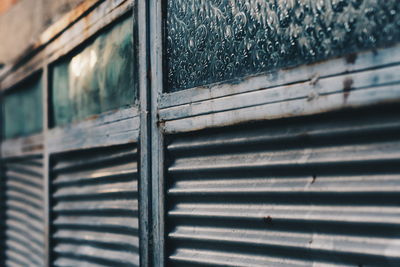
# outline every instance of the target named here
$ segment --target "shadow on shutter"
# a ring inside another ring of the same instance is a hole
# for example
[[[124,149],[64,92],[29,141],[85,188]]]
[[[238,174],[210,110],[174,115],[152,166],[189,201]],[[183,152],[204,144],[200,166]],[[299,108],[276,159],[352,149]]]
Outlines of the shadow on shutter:
[[[126,145],[81,151],[58,155],[52,158],[52,213],[53,227],[52,242],[54,261],[55,266],[139,266],[138,207],[138,188],[137,147],[131,144]]]
[[[386,105],[365,110],[349,110],[329,114],[278,120],[169,136],[167,140],[166,158],[168,163],[166,181],[167,262],[174,266],[210,265],[221,266],[310,266],[314,264],[326,264],[342,266],[400,266],[400,108]]]
[[[6,203],[5,226],[6,231],[5,236],[5,262],[6,266],[44,266],[44,201],[43,197],[44,193],[43,188],[43,165],[42,158],[38,157],[30,157],[21,159],[7,161],[5,164],[5,184],[4,182]]]

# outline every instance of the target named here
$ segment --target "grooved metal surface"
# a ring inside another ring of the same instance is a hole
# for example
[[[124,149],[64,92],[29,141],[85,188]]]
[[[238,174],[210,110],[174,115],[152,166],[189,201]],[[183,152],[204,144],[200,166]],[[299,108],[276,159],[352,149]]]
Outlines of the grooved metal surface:
[[[5,233],[4,229],[5,225],[5,208],[4,189],[5,179],[3,162],[0,162],[0,265],[4,265],[5,255],[4,245],[5,237]]]
[[[30,157],[16,160],[8,161],[4,164],[5,168],[5,240],[5,265],[10,267],[15,266],[44,266],[44,244],[45,240],[44,231],[44,219],[43,162],[42,158],[36,157]]]
[[[166,191],[166,259],[169,266],[320,266],[326,264],[332,266],[400,266],[400,107],[386,105],[368,109],[348,110],[328,114],[277,120],[169,136],[166,141]]]
[[[52,233],[53,265],[58,266],[139,266],[138,208],[138,186],[137,149],[134,144],[78,151],[52,157]]]

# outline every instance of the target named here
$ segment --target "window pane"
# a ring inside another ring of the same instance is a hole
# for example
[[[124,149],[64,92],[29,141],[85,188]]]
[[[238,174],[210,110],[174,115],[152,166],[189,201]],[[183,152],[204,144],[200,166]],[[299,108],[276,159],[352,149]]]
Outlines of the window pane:
[[[312,62],[361,50],[372,48],[397,41],[400,36],[400,0],[279,0],[167,0],[167,26],[166,55],[168,72],[167,77],[167,86],[169,91],[173,91],[238,78],[249,75]]]
[[[4,117],[3,122],[5,138],[11,138],[29,135],[34,133],[41,132],[43,125],[42,87],[41,76],[30,79],[12,90],[11,94],[6,94],[4,98]]]
[[[134,78],[134,62],[133,27],[132,18],[126,18],[100,34],[93,40],[78,52],[56,63],[52,68],[52,94],[53,116],[53,124],[60,125],[87,118],[91,115],[132,105],[136,96],[137,88]]]

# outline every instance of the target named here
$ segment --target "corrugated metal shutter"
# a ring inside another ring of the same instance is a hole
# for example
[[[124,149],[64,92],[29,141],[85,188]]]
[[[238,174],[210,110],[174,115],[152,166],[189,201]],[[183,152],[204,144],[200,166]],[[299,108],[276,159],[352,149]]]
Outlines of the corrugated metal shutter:
[[[4,187],[5,181],[5,176],[4,171],[3,162],[0,161],[0,265],[5,265],[4,260],[5,262],[5,251],[4,247],[5,235],[4,227],[5,227],[5,200],[4,196],[5,190],[5,185]]]
[[[174,266],[210,265],[223,266],[320,266],[324,264],[343,266],[400,266],[400,107],[378,107],[368,110],[351,110],[328,114],[279,120],[168,136],[166,156],[167,163],[166,223],[167,262]]]
[[[138,186],[137,149],[135,145],[118,146],[68,153],[52,158],[53,244],[54,262],[55,266],[139,266],[138,209]]]
[[[43,188],[43,163],[42,158],[36,157],[9,161],[5,165],[5,192],[6,204],[5,227],[6,231],[5,236],[5,266],[44,266],[44,201],[43,197],[44,193]]]

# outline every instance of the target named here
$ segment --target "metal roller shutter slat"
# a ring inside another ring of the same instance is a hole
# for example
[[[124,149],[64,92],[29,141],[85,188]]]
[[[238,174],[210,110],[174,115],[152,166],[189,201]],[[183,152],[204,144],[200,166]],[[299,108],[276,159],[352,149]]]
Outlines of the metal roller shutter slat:
[[[52,170],[53,230],[52,236],[54,257],[53,262],[54,266],[139,266],[138,200],[137,151],[135,145],[123,145],[119,146],[72,152],[54,158]]]
[[[201,266],[205,265],[226,266],[344,266],[398,266],[400,262],[400,240],[398,236],[400,229],[400,116],[398,107],[388,105],[384,107],[363,109],[249,124],[245,126],[235,126],[167,136],[166,203],[167,263],[174,266]]]

